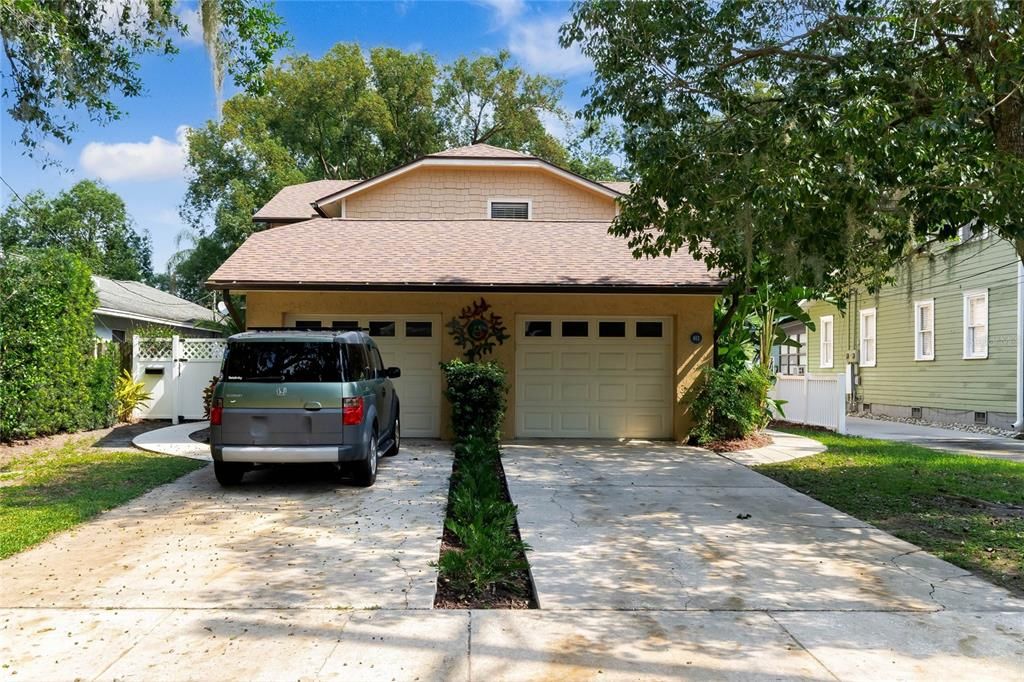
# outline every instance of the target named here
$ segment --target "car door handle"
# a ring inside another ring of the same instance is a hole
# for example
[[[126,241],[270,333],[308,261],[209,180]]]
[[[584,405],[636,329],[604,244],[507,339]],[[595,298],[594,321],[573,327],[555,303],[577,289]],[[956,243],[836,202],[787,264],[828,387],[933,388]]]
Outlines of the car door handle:
[[[308,402],[304,404],[304,409],[311,411],[317,411],[323,408],[320,402]]]

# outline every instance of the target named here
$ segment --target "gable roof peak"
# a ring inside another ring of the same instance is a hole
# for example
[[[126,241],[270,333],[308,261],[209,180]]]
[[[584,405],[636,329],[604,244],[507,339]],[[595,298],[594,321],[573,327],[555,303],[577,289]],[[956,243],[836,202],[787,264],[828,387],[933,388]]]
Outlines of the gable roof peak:
[[[438,158],[515,158],[519,159],[536,157],[513,150],[499,147],[483,143],[474,144],[452,148],[432,154],[427,155],[427,158],[433,157]]]

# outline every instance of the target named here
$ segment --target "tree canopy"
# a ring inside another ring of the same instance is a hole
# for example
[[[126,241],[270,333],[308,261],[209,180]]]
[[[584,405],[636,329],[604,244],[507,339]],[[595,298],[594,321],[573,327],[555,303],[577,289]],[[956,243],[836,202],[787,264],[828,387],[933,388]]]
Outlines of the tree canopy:
[[[306,55],[291,56],[264,72],[265,92],[236,94],[224,104],[222,119],[190,131],[188,155],[189,184],[181,212],[191,227],[188,246],[175,257],[169,282],[176,294],[195,299],[202,296],[205,279],[260,225],[253,225],[252,215],[284,186],[318,179],[363,179],[447,147],[485,142],[535,154],[597,179],[611,179],[618,170],[602,156],[612,136],[602,128],[599,142],[578,144],[568,151],[545,127],[544,118],[567,119],[560,103],[562,82],[522,71],[506,54],[458,59],[442,69],[430,54],[375,47],[366,58],[359,45],[337,44],[318,60]]]
[[[624,152],[636,183],[613,228],[628,239],[637,256],[669,255],[682,247],[732,278],[736,291],[764,281],[811,287],[819,295],[845,296],[851,285],[874,285],[884,281],[893,264],[930,241],[948,239],[972,220],[1015,242],[1024,257],[1024,35],[1021,3],[918,0],[720,0],[699,2],[595,0],[576,4],[562,32],[563,45],[577,44],[594,62],[596,78],[583,114],[591,118],[620,117],[624,125]]]
[[[94,181],[85,180],[51,197],[40,191],[27,194],[22,202],[11,202],[0,216],[0,239],[4,252],[22,249],[43,249],[55,247],[76,255],[96,274],[115,279],[152,281],[151,247],[149,234],[136,229],[120,196]]]
[[[175,12],[177,0],[115,0],[110,2],[51,0],[0,0],[0,31],[6,64],[2,94],[12,119],[21,125],[20,144],[30,154],[34,154],[43,140],[53,138],[65,144],[71,141],[77,126],[73,116],[83,111],[91,120],[106,123],[120,118],[124,113],[117,99],[140,96],[144,87],[138,72],[138,58],[147,54],[176,54],[175,39],[187,34],[188,28]],[[204,41],[210,54],[214,83],[218,98],[225,71],[244,89],[255,92],[263,91],[262,75],[277,50],[287,44],[287,36],[280,29],[281,21],[266,4],[242,0],[202,0],[199,4]]]

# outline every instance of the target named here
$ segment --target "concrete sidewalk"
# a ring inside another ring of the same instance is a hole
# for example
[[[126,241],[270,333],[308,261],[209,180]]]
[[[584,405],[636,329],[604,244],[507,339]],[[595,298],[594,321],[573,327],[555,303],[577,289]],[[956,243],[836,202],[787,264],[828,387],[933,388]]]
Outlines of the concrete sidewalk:
[[[898,441],[941,451],[1024,462],[1024,441],[986,434],[966,432],[949,429],[856,417],[847,417],[847,427],[849,435],[875,439]]]

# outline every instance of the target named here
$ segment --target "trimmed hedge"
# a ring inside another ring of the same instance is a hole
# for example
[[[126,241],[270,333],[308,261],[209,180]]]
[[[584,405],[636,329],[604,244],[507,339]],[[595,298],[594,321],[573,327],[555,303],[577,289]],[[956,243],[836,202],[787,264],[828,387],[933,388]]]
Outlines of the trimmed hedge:
[[[97,302],[88,267],[77,255],[57,249],[8,252],[3,258],[0,276],[0,440],[24,438],[109,425],[112,421],[113,376],[117,373],[110,349],[98,361],[92,358],[95,341],[93,314]]]
[[[495,442],[499,440],[507,404],[508,380],[506,371],[502,366],[494,362],[483,363],[471,362],[456,359],[441,365],[446,381],[445,395],[452,408],[452,426],[456,442],[473,438],[481,438]]]

